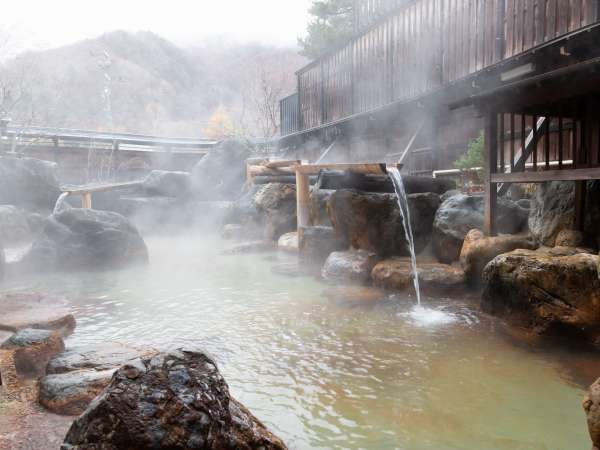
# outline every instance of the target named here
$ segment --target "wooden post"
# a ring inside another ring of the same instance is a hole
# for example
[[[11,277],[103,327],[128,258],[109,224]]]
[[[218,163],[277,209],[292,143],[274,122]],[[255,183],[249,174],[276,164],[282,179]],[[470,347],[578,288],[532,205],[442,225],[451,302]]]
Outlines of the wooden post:
[[[485,203],[484,218],[484,231],[487,236],[496,236],[496,229],[495,222],[497,206],[497,184],[491,182],[491,175],[497,172],[498,130],[497,113],[495,112],[487,112],[485,118],[485,133],[484,137],[485,141],[484,158],[484,178],[485,190],[484,199]]]
[[[87,192],[82,194],[82,208],[85,209],[92,209],[92,194],[89,192]]]
[[[297,208],[297,226],[299,231],[301,227],[305,227],[310,225],[309,203],[310,191],[310,186],[309,175],[296,170]]]

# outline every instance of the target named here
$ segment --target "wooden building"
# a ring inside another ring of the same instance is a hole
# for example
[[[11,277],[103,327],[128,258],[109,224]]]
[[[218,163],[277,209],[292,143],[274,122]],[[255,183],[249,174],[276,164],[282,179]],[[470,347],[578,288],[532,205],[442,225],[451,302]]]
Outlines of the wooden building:
[[[600,178],[600,110],[597,104],[600,92],[600,0],[355,0],[355,34],[350,40],[297,72],[297,92],[281,101],[282,147],[299,147],[315,141],[323,145],[336,140],[342,142],[350,160],[380,161],[401,156],[411,172],[424,173],[451,167],[458,154],[465,151],[467,142],[485,129],[487,157],[486,164],[487,231],[492,233],[496,198],[512,182],[541,182],[549,180],[578,180],[578,212],[584,205],[584,180]]]

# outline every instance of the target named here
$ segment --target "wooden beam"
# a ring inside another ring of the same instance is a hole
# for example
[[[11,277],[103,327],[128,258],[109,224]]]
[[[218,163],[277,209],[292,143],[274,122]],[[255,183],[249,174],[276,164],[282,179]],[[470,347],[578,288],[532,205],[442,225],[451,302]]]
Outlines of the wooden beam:
[[[317,164],[301,165],[295,167],[296,173],[300,173],[308,175],[317,174],[322,170],[337,170],[344,171],[348,170],[356,173],[371,174],[386,174],[387,172],[386,165],[382,163],[333,163],[329,164]]]
[[[310,225],[309,203],[310,195],[310,188],[309,175],[298,171],[296,173],[296,184],[297,206],[297,227],[298,231],[302,228]]]
[[[583,232],[585,227],[585,209],[586,205],[587,181],[577,181],[575,188],[575,229]]]
[[[485,141],[484,160],[485,176],[485,190],[484,199],[485,203],[484,216],[484,233],[489,236],[496,236],[496,226],[495,222],[496,216],[498,192],[497,187],[492,178],[497,170],[498,132],[498,118],[496,112],[488,112],[485,117],[485,133],[484,137]]]
[[[592,168],[569,169],[557,170],[547,170],[536,172],[528,172],[502,173],[492,174],[491,179],[493,183],[538,183],[552,181],[580,181],[600,179],[600,167],[594,167]]]

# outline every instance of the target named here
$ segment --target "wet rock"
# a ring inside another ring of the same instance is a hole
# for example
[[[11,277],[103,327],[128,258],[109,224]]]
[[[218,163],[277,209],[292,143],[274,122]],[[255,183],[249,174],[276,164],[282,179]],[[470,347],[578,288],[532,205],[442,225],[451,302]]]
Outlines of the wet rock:
[[[66,437],[62,448],[71,450],[136,448],[140,450],[160,448],[179,449],[260,449],[269,450],[286,448],[284,444],[244,407],[230,396],[227,384],[220,374],[214,361],[203,353],[192,351],[176,351],[155,356],[150,359],[137,360],[117,371],[106,389],[73,424]]]
[[[17,373],[20,377],[27,378],[36,378],[45,375],[46,371],[46,367],[49,360],[64,349],[64,344],[59,331],[53,330],[25,329],[19,331],[2,344],[0,349],[13,351],[13,359]]]
[[[0,328],[13,331],[16,331],[28,328],[56,330],[60,331],[63,336],[70,334],[75,327],[75,319],[71,313],[67,300],[61,297],[48,295],[43,293],[29,292],[23,292],[19,293],[10,293],[0,294],[0,310],[3,312],[0,315]]]
[[[188,198],[191,192],[191,178],[189,173],[185,172],[154,170],[144,179],[142,187],[145,194],[151,196],[161,196],[179,198]]]
[[[327,207],[331,195],[335,192],[334,190],[318,189],[315,188],[311,191],[309,207],[310,223],[315,226],[325,226],[330,227],[332,226]]]
[[[23,211],[11,205],[0,205],[0,242],[2,242],[6,245],[18,245],[31,239],[32,237],[32,232],[27,219],[27,214]]]
[[[100,371],[117,368],[135,359],[142,357],[147,357],[156,354],[156,350],[148,348],[141,348],[114,342],[105,342],[98,345],[91,345],[71,347],[55,356],[48,362],[47,369],[47,374],[60,374],[79,370],[90,369]]]
[[[584,245],[584,234],[580,231],[576,230],[564,229],[557,234],[555,241],[554,246],[559,247],[580,247]]]
[[[459,267],[437,263],[424,263],[420,262],[417,267],[419,276],[420,287],[425,290],[440,291],[446,292],[452,289],[458,289],[464,287],[465,283],[465,273]],[[391,258],[379,262],[373,269],[372,274],[372,278],[375,285],[386,289],[395,290],[408,290],[413,289],[413,275],[411,262],[409,258]]]
[[[600,378],[589,389],[583,401],[583,407],[587,417],[587,423],[590,436],[593,443],[593,450],[597,450],[600,449]]]
[[[521,199],[516,201],[516,204],[520,207],[524,209],[529,210],[531,209],[531,200],[529,199]]]
[[[40,404],[52,412],[56,414],[77,416],[83,413],[89,405],[108,385],[116,369],[100,370],[82,370],[59,374],[47,375],[40,380],[39,391],[39,400]]]
[[[275,242],[269,241],[253,241],[239,244],[231,247],[223,251],[223,254],[228,255],[235,255],[256,253],[267,252],[276,250]]]
[[[30,158],[0,156],[0,204],[7,204],[37,211],[52,211],[60,193],[60,187],[57,175],[57,165],[51,162]]]
[[[335,192],[330,198],[328,206],[330,218],[338,236],[346,243],[346,247],[352,247],[374,252],[383,257],[399,255],[405,256],[409,254],[403,223],[395,194],[388,194],[368,193],[350,190],[341,190]],[[434,216],[439,204],[439,195],[431,193],[407,195],[416,251],[421,252],[430,239]]]
[[[338,237],[335,231],[332,227],[318,226],[313,227],[301,227],[299,231],[299,249],[300,261],[306,265],[310,265],[321,268],[324,263],[332,252],[340,251],[348,247],[346,243]]]
[[[130,221],[119,214],[111,212],[81,209],[69,209],[54,215],[47,220],[43,231],[37,239],[23,261],[25,266],[37,270],[99,270],[116,269],[137,263],[144,263],[148,261],[148,253],[146,245],[138,231]]]
[[[467,235],[464,241],[460,256],[460,262],[462,267],[469,282],[473,284],[481,284],[483,271],[486,265],[498,255],[518,249],[534,250],[538,247],[529,235],[502,235],[494,237],[487,237],[479,230],[471,230]]]
[[[474,195],[458,194],[447,199],[437,211],[433,225],[432,241],[434,254],[440,262],[448,264],[459,259],[464,240],[468,232],[473,229],[479,229],[483,228],[484,200],[482,195]],[[499,233],[512,234],[519,233],[524,228],[527,221],[528,212],[511,201],[501,198],[498,203],[497,229]]]
[[[321,275],[326,280],[334,282],[350,282],[365,283],[369,281],[371,272],[378,258],[375,253],[364,250],[350,250],[330,253],[322,269]]]
[[[384,300],[387,298],[387,294],[385,290],[374,287],[366,286],[340,286],[326,289],[323,293],[323,296],[332,301],[338,304],[354,306],[363,305],[370,305],[375,304]]]
[[[254,197],[254,201],[264,226],[264,235],[265,239],[276,240],[283,234],[297,230],[296,205],[296,185],[276,183],[270,183],[261,187]]]
[[[556,238],[561,230],[570,230],[574,229],[575,182],[561,182],[557,181],[539,185],[533,197],[529,218],[529,228],[533,236],[543,245],[552,246],[556,244]],[[589,182],[587,189],[585,230],[593,239],[600,236],[600,230],[597,225],[600,221],[600,182]]]
[[[298,232],[291,232],[283,235],[279,238],[278,243],[278,249],[281,250],[294,253],[298,252]]]
[[[250,149],[245,143],[234,140],[226,140],[216,146],[201,160],[194,167],[191,173],[192,191],[197,198],[208,200],[226,199],[231,200],[238,198],[241,194],[246,180],[246,159],[250,157]]]
[[[587,253],[576,253],[577,249],[558,247],[553,249],[527,250],[518,250],[498,256],[487,265],[484,271],[484,291],[482,299],[482,307],[485,311],[508,320],[513,323],[543,335],[555,335],[588,341],[600,345],[600,280],[598,274],[598,256]]]

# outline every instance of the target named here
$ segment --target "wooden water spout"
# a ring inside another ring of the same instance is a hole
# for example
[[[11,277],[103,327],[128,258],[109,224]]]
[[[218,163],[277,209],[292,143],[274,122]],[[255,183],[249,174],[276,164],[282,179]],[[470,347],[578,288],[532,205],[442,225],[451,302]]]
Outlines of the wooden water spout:
[[[387,174],[388,170],[385,163],[331,163],[329,164],[298,164],[294,166],[296,177],[297,201],[297,221],[298,231],[302,228],[310,225],[309,203],[310,199],[310,187],[309,176],[318,174],[322,170],[332,170],[349,171],[361,174],[373,174],[378,175]],[[402,165],[396,165],[397,169],[401,171]]]

